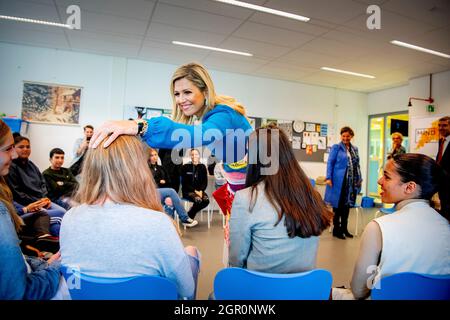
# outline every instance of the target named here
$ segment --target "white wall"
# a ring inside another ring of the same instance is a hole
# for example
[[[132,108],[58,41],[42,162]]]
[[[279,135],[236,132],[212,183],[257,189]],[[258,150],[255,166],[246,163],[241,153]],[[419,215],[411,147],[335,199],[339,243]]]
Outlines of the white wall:
[[[23,81],[32,81],[83,86],[81,105],[80,126],[61,126],[38,124],[30,124],[27,135],[31,140],[33,149],[31,158],[42,170],[48,166],[48,153],[50,149],[57,146],[66,151],[66,166],[71,161],[73,142],[82,135],[82,126],[88,123],[97,126],[107,119],[122,119],[124,107],[143,105],[152,107],[171,108],[171,100],[169,92],[170,77],[177,66],[152,62],[51,49],[15,45],[0,43],[0,95],[1,99],[0,112],[20,117]],[[218,93],[234,96],[247,107],[249,116],[272,117],[280,119],[299,119],[309,121],[335,124],[337,130],[344,125],[350,125],[356,132],[354,143],[359,146],[364,177],[366,168],[367,118],[367,94],[329,88],[210,70]],[[303,162],[302,166],[309,176],[314,177],[325,175],[326,167],[324,163]]]
[[[396,112],[406,111],[408,110],[409,84],[404,86],[398,87],[384,90],[368,94],[368,114],[370,115],[387,113]]]

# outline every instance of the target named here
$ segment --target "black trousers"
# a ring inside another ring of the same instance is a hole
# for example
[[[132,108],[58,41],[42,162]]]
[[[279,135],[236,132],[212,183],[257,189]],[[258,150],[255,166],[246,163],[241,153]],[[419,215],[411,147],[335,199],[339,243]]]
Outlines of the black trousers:
[[[50,222],[50,218],[48,214],[44,211],[40,211],[32,214],[27,217],[23,219],[25,224],[20,233],[21,236],[30,237],[37,237],[45,234],[49,234]]]
[[[348,219],[350,210],[349,206],[345,204],[347,199],[346,199],[348,194],[347,185],[346,179],[344,178],[343,184],[341,189],[339,202],[337,208],[333,207],[334,216],[333,221],[333,234],[335,235],[339,234],[348,233]]]
[[[187,212],[188,216],[192,219],[194,219],[197,213],[209,205],[209,200],[208,196],[204,191],[201,198],[196,194],[192,192],[191,193],[185,194],[183,197],[193,202],[194,203],[190,210]]]

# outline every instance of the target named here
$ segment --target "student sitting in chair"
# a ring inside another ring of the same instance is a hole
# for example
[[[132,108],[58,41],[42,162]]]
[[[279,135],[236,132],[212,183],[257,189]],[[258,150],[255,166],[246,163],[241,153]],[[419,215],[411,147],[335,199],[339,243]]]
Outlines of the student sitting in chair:
[[[184,248],[176,229],[173,220],[163,213],[159,195],[147,164],[146,156],[141,142],[136,137],[120,136],[107,148],[89,149],[85,156],[79,189],[74,198],[80,205],[69,210],[62,223],[60,240],[62,261],[65,266],[78,268],[81,273],[92,276],[118,278],[146,275],[155,275],[168,278],[177,285],[179,297],[194,298],[199,266],[199,253],[195,247]]]
[[[333,289],[333,299],[363,299],[369,297],[372,286],[382,277],[403,272],[411,272],[438,275],[450,274],[450,226],[448,220],[431,207],[429,203],[431,198],[437,191],[441,192],[448,188],[450,179],[437,164],[434,160],[425,155],[408,153],[394,155],[386,164],[383,175],[378,181],[382,191],[381,196],[383,203],[395,203],[395,212],[375,219],[367,225],[362,236],[359,255],[354,270],[351,282],[351,289]]]

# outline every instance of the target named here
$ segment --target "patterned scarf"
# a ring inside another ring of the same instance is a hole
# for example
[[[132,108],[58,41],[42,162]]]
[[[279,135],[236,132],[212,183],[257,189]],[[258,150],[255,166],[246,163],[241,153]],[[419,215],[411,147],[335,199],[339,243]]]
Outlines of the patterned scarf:
[[[351,207],[355,207],[356,198],[361,189],[361,174],[359,162],[359,156],[357,150],[350,144],[349,152],[351,157],[348,157],[347,174],[347,186],[346,191],[347,189],[346,201],[345,205],[347,205]]]

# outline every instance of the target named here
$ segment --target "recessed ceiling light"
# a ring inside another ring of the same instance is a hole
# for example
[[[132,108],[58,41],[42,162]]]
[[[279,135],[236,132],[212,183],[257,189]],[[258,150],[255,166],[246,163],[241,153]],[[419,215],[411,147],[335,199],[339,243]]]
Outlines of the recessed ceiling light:
[[[189,43],[185,42],[176,41],[172,41],[173,44],[185,46],[193,47],[197,48],[210,50],[222,52],[229,53],[246,56],[253,56],[253,54],[244,52],[237,51],[226,49],[213,47],[196,44]]]
[[[358,73],[353,72],[339,69],[332,68],[326,67],[321,67],[322,70],[330,71],[340,73],[352,75],[362,77],[373,79],[375,78],[375,76]]]
[[[58,23],[40,20],[31,19],[11,16],[0,15],[0,19],[12,20],[15,21],[32,23],[46,25],[53,26],[62,27],[70,29],[74,29],[73,28],[71,25]]]
[[[410,44],[396,40],[393,40],[389,43],[396,45],[424,52],[442,57],[450,59],[450,55],[436,51],[418,46]]]
[[[215,1],[228,4],[242,7],[259,11],[266,13],[282,16],[288,18],[297,20],[305,22],[309,22],[310,18],[303,16],[290,13],[265,7],[248,3],[240,1],[230,0],[215,0]]]

